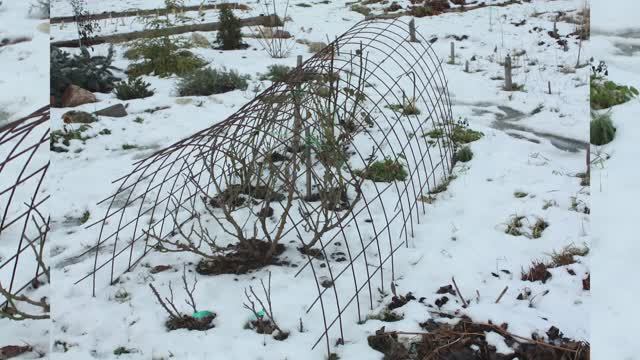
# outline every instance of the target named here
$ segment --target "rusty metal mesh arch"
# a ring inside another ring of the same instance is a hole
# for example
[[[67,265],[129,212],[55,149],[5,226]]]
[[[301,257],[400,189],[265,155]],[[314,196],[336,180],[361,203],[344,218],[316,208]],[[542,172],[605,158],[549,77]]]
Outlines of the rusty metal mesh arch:
[[[0,127],[0,246],[0,282],[5,291],[11,296],[17,296],[30,287],[39,287],[39,279],[46,271],[37,257],[43,258],[43,252],[49,229],[49,215],[45,205],[50,196],[44,192],[44,181],[49,165],[49,107],[47,106],[24,118],[11,122]],[[0,308],[7,304],[7,299],[0,294]]]
[[[296,212],[284,211],[287,202],[252,198],[252,207],[272,207],[286,220],[282,237],[304,245],[313,240],[314,216],[324,214],[333,227],[322,234],[316,243],[327,260],[326,246],[339,238],[346,246],[348,262],[328,262],[321,270],[310,255],[298,272],[308,269],[314,274],[317,293],[308,310],[320,306],[324,321],[324,332],[314,347],[324,338],[329,352],[331,328],[338,324],[339,340],[343,339],[343,312],[354,303],[360,320],[364,306],[372,309],[376,288],[385,289],[394,278],[393,254],[411,236],[425,209],[420,197],[446,180],[453,166],[453,146],[450,140],[452,115],[447,85],[440,60],[423,37],[417,42],[409,42],[409,25],[399,20],[367,20],[359,23],[291,72],[285,81],[274,84],[225,120],[176,143],[137,163],[129,174],[115,181],[118,185],[116,192],[100,203],[108,205],[105,216],[94,224],[100,227],[97,244],[82,255],[93,253],[93,269],[78,282],[91,277],[94,295],[98,276],[105,276],[111,284],[124,272],[131,270],[152,249],[149,233],[168,239],[176,235],[177,226],[194,220],[193,214],[206,205],[202,198],[221,193],[233,186],[242,169],[259,169],[255,187],[277,185],[294,193]],[[403,163],[407,176],[404,181],[383,182],[365,181],[361,175],[377,159]],[[354,204],[345,209],[311,201],[310,195],[333,191],[334,187]],[[337,164],[323,152],[329,142],[341,155]],[[432,140],[424,135],[432,129],[445,135]],[[416,106],[421,112],[403,114],[402,106]],[[334,286],[322,287],[319,278],[327,275]],[[239,216],[248,221],[256,212],[245,210]],[[275,167],[274,153],[288,157]],[[269,173],[268,181],[263,179],[263,171]],[[374,278],[379,279],[379,285],[371,285]],[[266,236],[272,230],[266,229],[260,234]],[[368,259],[368,252],[372,252],[376,259]],[[216,229],[224,235],[224,227]]]

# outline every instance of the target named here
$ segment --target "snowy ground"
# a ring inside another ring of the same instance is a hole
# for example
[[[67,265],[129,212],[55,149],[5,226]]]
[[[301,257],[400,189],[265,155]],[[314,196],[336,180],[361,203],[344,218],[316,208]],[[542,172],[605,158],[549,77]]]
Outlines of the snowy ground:
[[[599,225],[594,229],[593,244],[593,267],[598,269],[594,278],[594,287],[598,289],[594,294],[593,315],[593,358],[639,359],[640,346],[633,336],[638,325],[629,320],[640,317],[636,299],[640,291],[640,282],[627,280],[629,275],[636,273],[636,254],[640,249],[637,239],[633,204],[640,196],[640,174],[635,166],[640,152],[637,146],[637,140],[640,135],[638,116],[640,112],[640,100],[636,99],[611,108],[611,118],[617,129],[615,141],[600,147],[592,147],[592,176],[594,220]],[[592,27],[594,32],[592,40],[592,54],[596,61],[604,60],[608,65],[610,79],[619,84],[640,87],[640,26],[633,14],[640,10],[635,3],[629,8],[630,4],[623,1],[596,2],[593,7]]]
[[[408,246],[396,252],[397,289],[401,293],[411,292],[431,305],[439,296],[436,291],[455,277],[462,293],[474,301],[464,310],[454,297],[441,309],[447,312],[462,311],[478,321],[508,322],[510,331],[522,336],[543,333],[554,324],[568,337],[589,341],[591,292],[582,290],[582,280],[590,270],[590,255],[571,266],[552,269],[553,277],[544,284],[520,281],[520,272],[534,260],[548,260],[549,254],[570,245],[590,245],[591,217],[571,207],[577,203],[589,204],[589,189],[581,186],[576,174],[585,171],[585,145],[588,140],[588,67],[575,68],[578,57],[578,40],[570,38],[567,52],[546,33],[553,29],[553,11],[581,9],[582,0],[546,1],[416,19],[417,30],[427,39],[438,37],[432,47],[447,62],[452,35],[469,37],[456,42],[456,63],[444,65],[451,94],[455,119],[468,119],[471,128],[486,135],[471,146],[475,155],[471,163],[455,167],[456,180],[428,206],[428,214]],[[309,350],[323,329],[318,311],[304,312],[313,296],[312,275],[306,272],[294,279],[295,268],[271,267],[274,310],[281,326],[292,334],[282,343],[242,328],[250,315],[242,306],[244,288],[266,277],[267,269],[243,276],[199,277],[197,297],[200,306],[217,312],[216,327],[205,332],[164,331],[165,314],[147,289],[149,281],[165,292],[168,281],[178,282],[181,272],[167,272],[151,275],[147,266],[138,266],[115,286],[98,283],[97,296],[92,299],[90,281],[72,285],[93,266],[93,257],[77,257],[97,240],[98,228],[85,229],[79,220],[87,210],[92,223],[105,213],[105,206],[96,204],[115,190],[111,180],[127,173],[132,162],[226,118],[255,95],[251,90],[177,101],[174,92],[175,78],[144,77],[157,91],[152,98],[127,101],[129,117],[100,119],[87,134],[96,136],[83,143],[73,140],[68,153],[52,153],[51,187],[57,200],[51,205],[54,223],[52,256],[53,280],[58,290],[52,299],[55,324],[52,331],[53,359],[113,358],[118,346],[134,350],[121,358],[240,359],[323,359],[323,349]],[[340,2],[302,7],[290,6],[291,32],[298,39],[325,41],[339,35],[364,17]],[[405,319],[389,324],[372,319],[359,326],[355,320],[345,323],[346,344],[333,349],[344,359],[379,359],[383,355],[367,346],[366,337],[385,324],[388,330],[416,331],[431,316],[424,305],[414,300],[398,310]],[[250,38],[248,50],[226,52],[210,49],[195,49],[215,67],[225,67],[252,75],[250,89],[269,84],[256,79],[273,63],[294,66],[296,55],[310,56],[305,46],[297,44],[288,58],[273,60]],[[539,217],[550,223],[541,238],[514,237],[503,232],[512,215],[526,216],[525,229]],[[150,254],[142,263],[151,266],[170,264],[179,270],[184,262],[192,269],[197,256]],[[524,91],[508,92],[502,91],[502,58],[519,53],[514,59],[514,81],[524,86]],[[90,1],[90,12],[127,9],[139,5],[140,1]],[[95,111],[119,102],[112,94],[97,94],[100,102],[81,106],[73,110]],[[61,114],[71,109],[52,110],[52,129],[62,129]],[[129,62],[121,56],[125,46],[117,44],[115,65],[124,69]],[[70,14],[63,1],[53,1],[53,16]],[[532,303],[515,299],[525,288],[538,297]],[[574,31],[575,24],[558,22],[558,32],[563,35]],[[291,261],[302,265],[304,258],[293,249],[284,254]],[[68,29],[52,28],[54,39],[69,38]],[[168,105],[172,108],[147,115],[143,110]],[[387,293],[371,314],[376,313],[391,300]],[[498,305],[494,302],[506,285],[508,290]],[[473,59],[469,73],[463,71],[465,61]],[[106,53],[107,46],[95,46],[95,53]],[[138,145],[137,149],[123,150],[125,143]],[[253,16],[253,12],[236,12],[240,17]],[[145,7],[154,7],[161,1],[145,2]],[[581,65],[589,58],[583,47]],[[297,331],[301,317],[306,332]],[[112,135],[98,135],[102,129],[109,129]],[[528,194],[516,199],[514,191]],[[215,33],[202,33],[212,41]]]
[[[0,127],[11,121],[16,120],[32,113],[48,103],[49,66],[48,53],[48,20],[41,18],[37,8],[31,8],[31,1],[2,1],[0,8],[0,42],[17,43],[10,45],[0,46],[0,120]],[[0,318],[0,346],[30,344],[36,352],[24,356],[24,358],[37,358],[37,352],[46,353],[49,347],[49,321],[29,321],[15,322]],[[23,222],[7,227],[0,237],[0,264],[5,262],[16,252]],[[37,184],[36,177],[24,182],[15,194],[7,218],[12,219],[25,209],[20,205],[29,201]],[[21,156],[18,160],[6,166],[3,163],[0,179],[0,189],[5,190],[9,184],[13,184],[23,168],[26,156]],[[21,257],[15,284],[21,286],[31,278],[35,269],[35,260],[31,258],[30,250]],[[46,144],[36,153],[31,166],[24,170],[26,175],[44,165],[49,156]],[[45,131],[36,131],[25,139],[24,143],[14,154],[19,153],[40,139]],[[7,288],[12,266],[6,266],[0,272],[0,280]],[[28,294],[37,299],[48,294],[48,287],[44,286]],[[16,143],[8,143],[0,146],[0,153],[4,156],[10,152]],[[4,193],[0,198],[3,210],[10,193]]]
[[[42,90],[38,91],[39,86],[47,87],[49,72],[49,63],[46,50],[49,42],[48,31],[48,20],[40,20],[29,14],[31,6],[29,1],[4,1],[0,8],[0,41],[24,38],[32,39],[12,45],[0,47],[0,61],[3,65],[0,71],[0,126],[4,123],[30,114],[48,103],[48,93]]]

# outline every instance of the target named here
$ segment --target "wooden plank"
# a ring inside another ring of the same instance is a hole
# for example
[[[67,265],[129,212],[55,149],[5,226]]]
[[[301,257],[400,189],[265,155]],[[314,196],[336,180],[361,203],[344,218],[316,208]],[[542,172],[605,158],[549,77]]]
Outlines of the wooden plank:
[[[113,11],[96,14],[90,14],[86,16],[83,16],[83,20],[102,20],[112,18],[154,15],[162,15],[173,14],[174,9],[160,8],[158,9],[145,9],[121,11]],[[182,7],[179,11],[193,11],[206,10],[219,9],[223,6],[229,6],[233,9],[250,10],[251,8],[245,4],[235,3],[229,3],[227,4],[212,4],[188,6]],[[51,24],[76,22],[76,16],[64,16],[62,17],[54,17],[49,20]]]
[[[106,43],[120,43],[142,38],[152,38],[172,35],[176,35],[193,32],[202,32],[217,31],[220,26],[220,22],[213,22],[209,23],[205,23],[189,25],[185,25],[167,28],[137,31],[128,33],[122,33],[96,37],[92,39],[90,46]],[[262,16],[240,19],[240,26],[272,26],[281,22],[277,15],[262,15]],[[79,47],[79,39],[67,40],[51,42],[51,46],[60,47],[75,48]]]

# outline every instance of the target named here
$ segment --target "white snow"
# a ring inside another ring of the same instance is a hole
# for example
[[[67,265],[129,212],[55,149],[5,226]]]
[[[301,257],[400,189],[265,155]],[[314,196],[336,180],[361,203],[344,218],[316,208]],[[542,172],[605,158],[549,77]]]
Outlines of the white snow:
[[[47,88],[49,81],[49,68],[48,49],[49,45],[48,26],[48,20],[41,20],[33,18],[30,14],[30,1],[4,1],[4,5],[0,5],[0,40],[9,39],[27,38],[31,40],[8,46],[0,47],[0,61],[3,65],[0,69],[0,125],[12,120],[18,119],[31,113],[49,103]]]
[[[635,202],[640,196],[640,173],[636,166],[640,152],[637,145],[640,134],[639,116],[640,112],[640,99],[636,98],[628,102],[614,107],[610,110],[611,118],[617,129],[614,141],[601,147],[592,146],[592,177],[594,220],[598,225],[593,232],[593,267],[597,269],[593,277],[594,297],[592,312],[592,350],[593,358],[637,359],[640,346],[634,336],[637,331],[637,319],[640,315],[637,304],[637,297],[640,292],[640,282],[633,280],[637,270],[637,255],[640,250],[637,235]],[[612,1],[594,3],[592,20],[594,29],[603,29],[593,37],[592,54],[596,61],[606,61],[609,71],[609,79],[619,84],[640,88],[640,33],[640,27],[636,16],[640,8],[636,2]]]
[[[48,20],[37,19],[29,1],[2,1],[0,8],[0,42],[6,39],[11,42],[22,38],[26,41],[0,47],[0,117],[0,127],[11,121],[16,120],[30,114],[48,104],[49,70],[48,47]],[[49,346],[49,329],[52,322],[43,320],[36,321],[28,320],[18,322],[0,318],[0,348],[7,345],[31,345],[35,351],[20,357],[24,359],[38,358],[38,352],[47,354]],[[20,172],[30,174],[45,164],[49,157],[47,144],[44,144],[35,154],[30,166],[25,167],[23,162],[28,156],[19,156],[17,160],[1,167],[0,174],[0,192],[4,190],[18,179]],[[0,265],[11,258],[19,247],[19,240],[24,221],[19,221],[5,229],[0,237]],[[12,205],[6,215],[8,219],[13,219],[27,208],[21,204],[28,203],[33,196],[39,177],[33,177],[22,184],[13,195]],[[36,265],[28,246],[20,259],[15,284],[21,287],[34,276]],[[26,137],[23,143],[13,154],[19,154],[23,151],[29,154],[28,148],[42,138],[44,130],[39,129]],[[7,288],[13,267],[12,261],[0,271],[0,282]],[[26,294],[37,300],[44,296],[48,296],[49,287],[45,285],[34,291],[27,289]],[[0,145],[1,162],[5,162],[5,157],[17,144],[13,141]],[[7,192],[0,196],[0,207],[3,211],[12,192]],[[36,196],[38,201],[47,195],[45,190]],[[19,309],[30,311],[30,306],[22,304]],[[32,239],[35,233],[28,233]],[[0,297],[0,302],[4,302],[4,298]]]
[[[566,53],[547,33],[553,26],[553,13],[531,16],[542,11],[580,10],[582,0],[537,1],[537,2],[416,19],[417,30],[426,38],[438,37],[432,48],[446,62],[452,35],[470,37],[456,42],[456,64],[444,64],[453,103],[454,120],[467,119],[472,129],[484,132],[484,137],[471,145],[475,158],[468,164],[458,164],[454,172],[458,177],[429,206],[407,247],[397,251],[395,261],[398,293],[411,292],[431,305],[440,295],[435,292],[454,277],[470,306],[463,310],[458,298],[452,297],[441,311],[459,311],[480,322],[509,323],[509,330],[518,335],[543,334],[552,324],[569,337],[589,341],[591,293],[582,290],[582,280],[590,270],[590,255],[575,264],[552,270],[553,276],[546,284],[520,281],[520,271],[527,268],[533,260],[549,258],[549,254],[571,244],[590,245],[591,221],[588,214],[571,210],[572,197],[589,204],[589,189],[581,187],[576,174],[585,171],[585,149],[588,136],[588,67],[574,68],[578,59],[578,41],[570,37]],[[177,104],[174,89],[176,78],[143,77],[157,90],[152,98],[127,101],[129,117],[113,119],[102,117],[86,134],[95,135],[107,127],[112,135],[100,135],[83,142],[73,140],[68,153],[52,153],[51,190],[57,195],[50,208],[54,219],[52,264],[57,291],[54,295],[52,342],[66,342],[69,351],[54,346],[51,359],[113,358],[113,351],[120,346],[137,350],[126,358],[168,358],[170,354],[179,359],[324,359],[323,348],[310,349],[323,330],[319,311],[305,312],[316,291],[312,274],[306,270],[294,279],[295,268],[271,267],[248,275],[200,277],[196,297],[201,308],[217,312],[216,327],[205,332],[165,331],[163,323],[167,316],[147,288],[151,281],[165,295],[170,281],[174,284],[178,306],[184,305],[178,285],[182,271],[149,274],[149,266],[169,264],[180,270],[185,262],[190,270],[198,260],[196,255],[152,253],[113,287],[98,281],[96,297],[91,297],[91,281],[73,284],[93,266],[93,254],[78,257],[98,240],[99,227],[87,228],[68,220],[90,211],[90,223],[100,219],[107,207],[96,204],[116,190],[111,181],[129,172],[134,161],[226,118],[255,95],[250,89],[269,85],[256,79],[273,63],[295,66],[296,55],[310,56],[305,46],[296,44],[289,58],[271,60],[255,40],[247,39],[250,49],[226,52],[210,49],[194,50],[216,67],[228,67],[253,76],[249,90],[196,98],[188,105]],[[332,348],[343,359],[378,359],[383,356],[367,345],[366,337],[385,325],[388,330],[421,331],[418,324],[430,318],[429,308],[414,300],[396,311],[405,315],[403,321],[388,323],[370,319],[360,326],[351,308],[344,315],[345,345]],[[309,8],[290,6],[292,22],[289,29],[296,38],[322,42],[339,35],[363,18],[343,2],[315,3]],[[274,312],[281,326],[292,334],[282,343],[242,328],[250,315],[242,306],[244,289],[266,277],[271,270]],[[514,237],[503,232],[512,215],[526,215],[525,229],[540,216],[550,224],[541,238]],[[514,82],[524,85],[524,91],[506,92],[501,89],[503,69],[500,63],[506,55],[524,51],[524,55],[514,58]],[[90,12],[125,9],[142,5],[132,0],[125,2],[90,1]],[[81,106],[73,110],[95,111],[119,102],[113,94],[97,94],[100,102]],[[68,15],[70,10],[63,1],[53,1],[53,16]],[[52,110],[52,129],[62,129],[61,114],[71,109]],[[389,293],[375,299],[372,314],[379,312],[390,300]],[[52,28],[54,39],[71,39],[70,23],[66,29]],[[121,56],[125,46],[118,44],[115,65],[124,69],[129,62]],[[291,261],[303,265],[304,259],[293,247],[284,254]],[[532,303],[515,299],[527,287],[536,298]],[[573,31],[575,25],[560,22],[557,29],[562,35]],[[170,104],[170,109],[147,114],[143,110]],[[130,294],[124,301],[115,301],[116,292]],[[162,5],[160,1],[144,1],[144,8]],[[106,54],[106,45],[95,46],[95,54]],[[509,289],[498,304],[495,299],[507,285]],[[137,144],[139,149],[123,150],[122,144]],[[514,191],[528,192],[528,197],[514,198]],[[466,74],[463,63],[475,56]],[[255,16],[255,12],[235,12],[239,16]],[[306,332],[297,331],[301,318]],[[581,64],[589,58],[583,49]],[[525,26],[512,25],[526,19]],[[106,22],[103,31],[113,31]],[[211,41],[216,33],[205,33]]]
[[[495,346],[497,353],[507,355],[513,353],[513,349],[510,348],[506,343],[503,337],[499,334],[495,332],[488,332],[485,334],[487,342],[491,345]]]

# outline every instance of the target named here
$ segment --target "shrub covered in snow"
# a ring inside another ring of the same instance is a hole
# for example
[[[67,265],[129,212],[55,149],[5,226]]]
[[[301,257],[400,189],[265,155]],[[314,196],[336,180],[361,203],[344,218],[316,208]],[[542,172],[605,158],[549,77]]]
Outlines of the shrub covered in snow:
[[[123,100],[137,99],[144,98],[154,95],[154,90],[149,90],[150,84],[146,82],[139,78],[129,78],[127,82],[123,81],[117,84],[114,91],[118,99]]]

